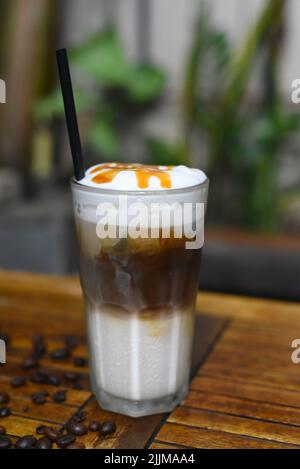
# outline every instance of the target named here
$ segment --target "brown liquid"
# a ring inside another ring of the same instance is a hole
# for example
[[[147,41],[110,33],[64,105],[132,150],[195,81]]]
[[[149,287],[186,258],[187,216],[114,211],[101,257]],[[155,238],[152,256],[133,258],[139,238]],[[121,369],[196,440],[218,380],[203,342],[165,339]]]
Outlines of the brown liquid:
[[[172,188],[171,180],[170,175],[167,171],[172,167],[170,166],[166,166],[165,169],[161,169],[161,167],[152,165],[132,164],[120,163],[112,163],[98,166],[91,171],[91,174],[96,173],[96,175],[92,178],[92,182],[99,184],[108,183],[112,181],[121,171],[131,171],[135,172],[137,180],[137,184],[139,189],[145,189],[149,187],[149,181],[150,177],[154,176],[158,178],[160,182],[161,187],[167,189]]]
[[[99,305],[111,305],[119,307],[121,311],[139,312],[143,317],[159,314],[161,310],[172,312],[177,308],[182,308],[194,302],[198,286],[201,254],[201,250],[189,250],[185,248],[186,239],[160,238],[156,240],[140,239],[136,240],[124,239],[114,246],[107,249],[102,248],[97,254],[90,256],[81,251],[80,256],[80,265],[83,288],[88,299],[91,303]],[[80,222],[80,229],[87,229],[88,222]]]

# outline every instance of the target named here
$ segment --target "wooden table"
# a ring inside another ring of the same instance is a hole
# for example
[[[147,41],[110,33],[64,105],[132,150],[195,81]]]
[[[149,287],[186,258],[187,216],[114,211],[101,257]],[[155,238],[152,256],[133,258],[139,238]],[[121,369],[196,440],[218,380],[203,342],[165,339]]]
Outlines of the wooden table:
[[[74,355],[86,356],[83,310],[80,289],[77,279],[53,277],[0,271],[0,331],[11,334],[11,344],[8,350],[7,361],[0,369],[0,390],[8,391],[12,397],[10,405],[13,414],[1,420],[13,438],[27,434],[34,434],[37,425],[46,424],[59,428],[63,426],[79,408],[88,412],[88,419],[102,420],[112,418],[117,422],[117,431],[112,437],[99,437],[95,432],[79,438],[90,448],[285,448],[300,448],[300,366],[291,362],[291,341],[300,337],[300,304],[290,303],[204,292],[199,295],[194,360],[195,373],[186,401],[169,415],[158,415],[137,419],[129,418],[101,410],[89,390],[87,367],[80,369],[74,367],[72,360],[54,362],[47,356],[41,360],[41,370],[59,373],[69,370],[81,371],[83,390],[73,390],[71,384],[64,382],[63,387],[68,389],[68,399],[66,403],[56,404],[49,399],[45,405],[33,405],[30,397],[31,393],[46,388],[51,394],[57,389],[52,386],[28,383],[23,388],[11,388],[10,381],[13,376],[19,375],[30,376],[34,371],[23,370],[20,364],[30,351],[32,334],[41,333],[45,334],[50,351],[60,345],[66,333],[79,335],[83,342],[74,350]]]

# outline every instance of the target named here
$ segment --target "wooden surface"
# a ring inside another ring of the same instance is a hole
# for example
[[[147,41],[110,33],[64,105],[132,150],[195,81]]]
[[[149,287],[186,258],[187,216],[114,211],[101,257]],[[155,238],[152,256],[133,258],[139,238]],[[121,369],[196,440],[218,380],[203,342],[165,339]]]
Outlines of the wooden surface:
[[[80,345],[73,351],[74,356],[87,356],[81,291],[77,279],[61,278],[0,271],[0,332],[10,334],[12,340],[8,350],[7,363],[0,367],[0,389],[9,392],[12,397],[11,403],[12,415],[2,420],[9,434],[14,437],[35,433],[36,425],[47,424],[59,428],[63,427],[79,408],[88,412],[88,420],[115,419],[118,431],[110,437],[99,437],[95,432],[79,438],[85,443],[87,448],[192,448],[300,448],[300,366],[291,363],[291,341],[300,337],[300,304],[282,302],[202,292],[199,296],[197,304],[198,311],[193,363],[195,373],[186,401],[169,415],[157,415],[138,419],[134,419],[103,411],[99,408],[89,389],[88,368],[75,368],[71,359],[55,363],[46,356],[41,361],[40,371],[52,371],[62,375],[64,371],[75,370],[81,373],[82,390],[75,390],[64,380],[60,388],[68,389],[66,403],[56,404],[49,399],[45,405],[33,405],[30,396],[33,392],[46,388],[51,394],[58,389],[52,386],[28,383],[22,388],[10,388],[11,377],[22,375],[29,377],[35,370],[22,370],[21,363],[30,351],[32,334],[44,333],[50,351],[62,345],[65,334],[74,334],[80,337]]]

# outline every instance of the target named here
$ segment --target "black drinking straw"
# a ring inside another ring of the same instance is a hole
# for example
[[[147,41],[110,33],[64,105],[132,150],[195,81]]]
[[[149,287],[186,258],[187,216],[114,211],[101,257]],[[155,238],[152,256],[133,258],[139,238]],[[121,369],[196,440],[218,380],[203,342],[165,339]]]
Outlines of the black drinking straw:
[[[72,156],[75,176],[77,181],[81,180],[85,175],[83,160],[82,155],[82,151],[77,119],[75,107],[73,91],[69,66],[67,52],[65,48],[56,51],[56,55],[59,74],[62,93],[64,104],[65,113]]]

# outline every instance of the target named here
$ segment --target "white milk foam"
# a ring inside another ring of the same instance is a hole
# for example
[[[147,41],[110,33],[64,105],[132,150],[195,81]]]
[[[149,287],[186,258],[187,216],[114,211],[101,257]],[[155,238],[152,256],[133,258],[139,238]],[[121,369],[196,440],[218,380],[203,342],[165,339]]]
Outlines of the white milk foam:
[[[108,189],[130,191],[138,191],[142,190],[139,188],[135,171],[130,171],[130,163],[127,170],[122,170],[116,175],[112,181],[104,183],[96,183],[92,181],[95,174],[93,170],[98,167],[100,172],[102,165],[97,164],[86,170],[85,177],[78,182],[83,185],[89,187],[93,187],[101,189]],[[157,168],[164,171],[170,175],[171,183],[171,189],[178,189],[190,187],[200,184],[208,178],[202,170],[194,168],[189,168],[183,165],[173,167],[159,166]],[[148,187],[142,189],[143,191],[160,190],[165,190],[165,188],[161,186],[159,178],[155,176],[150,176]],[[118,163],[111,163],[109,168],[113,169]],[[107,170],[107,164],[103,164],[103,171]]]

